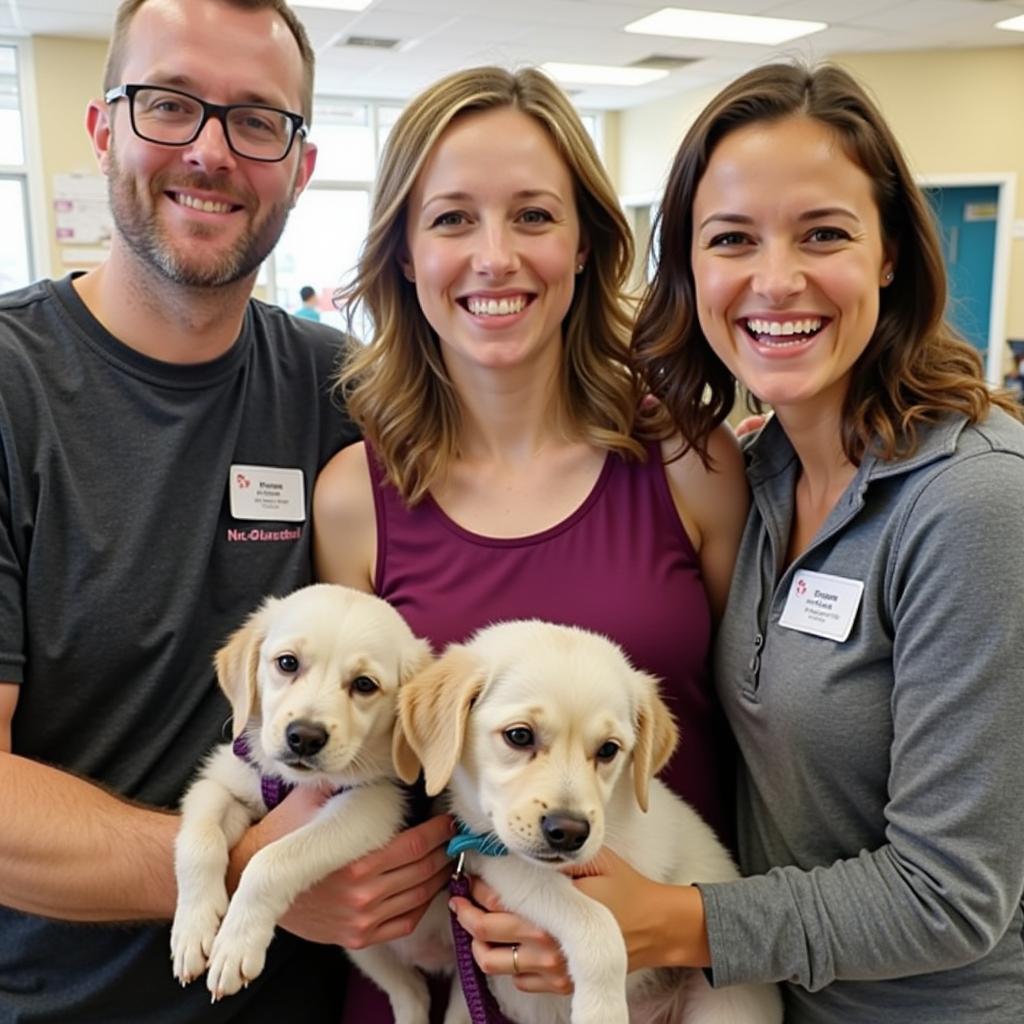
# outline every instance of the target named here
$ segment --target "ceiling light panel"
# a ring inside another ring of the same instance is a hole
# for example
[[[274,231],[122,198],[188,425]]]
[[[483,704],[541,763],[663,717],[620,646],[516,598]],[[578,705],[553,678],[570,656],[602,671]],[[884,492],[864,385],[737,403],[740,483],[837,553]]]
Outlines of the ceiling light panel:
[[[829,26],[824,22],[784,19],[675,8],[669,7],[626,25],[624,30],[631,33],[765,45],[778,45],[825,29]]]
[[[999,29],[1024,32],[1024,15],[1020,15],[1015,17],[996,22],[994,27]]]
[[[362,11],[369,6],[372,0],[295,0],[293,6],[300,8],[310,8],[345,11]]]
[[[549,62],[541,65],[541,70],[559,82],[586,85],[638,86],[650,83],[666,76],[670,72],[660,69],[641,68],[617,66]]]

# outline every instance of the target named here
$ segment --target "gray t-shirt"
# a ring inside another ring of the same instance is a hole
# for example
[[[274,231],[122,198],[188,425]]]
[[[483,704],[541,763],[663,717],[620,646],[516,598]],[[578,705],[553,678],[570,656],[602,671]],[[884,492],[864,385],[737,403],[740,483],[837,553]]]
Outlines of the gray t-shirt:
[[[203,754],[223,737],[231,713],[213,678],[211,654],[267,593],[283,594],[312,580],[309,511],[317,471],[338,448],[355,439],[355,430],[330,399],[326,387],[341,335],[254,300],[248,304],[242,334],[225,356],[200,365],[170,365],[146,357],[118,342],[92,317],[67,280],[42,282],[0,299],[0,680],[21,684],[12,732],[13,753],[64,767],[140,802],[173,809]],[[116,927],[59,923],[0,907],[0,1021],[132,1022],[278,1021],[293,1008],[293,993],[302,990],[302,1021],[337,1020],[342,985],[340,953],[279,934],[263,976],[245,992],[212,1008],[202,983],[181,990],[170,973],[168,925]],[[265,501],[257,519],[234,519],[228,494],[231,477],[260,475],[238,466],[293,470],[285,515]]]

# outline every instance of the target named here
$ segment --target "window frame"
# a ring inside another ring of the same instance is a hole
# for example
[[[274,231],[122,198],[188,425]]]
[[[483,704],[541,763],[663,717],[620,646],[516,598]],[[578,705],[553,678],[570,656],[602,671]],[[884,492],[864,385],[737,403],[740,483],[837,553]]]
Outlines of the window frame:
[[[36,81],[33,49],[30,39],[0,35],[0,46],[11,47],[15,52],[18,87],[18,104],[21,116],[23,160],[22,164],[0,164],[0,175],[9,179],[19,179],[23,184],[23,194],[26,222],[26,234],[29,277],[32,282],[50,274],[45,195],[39,113],[35,85]]]
[[[399,101],[378,100],[324,93],[315,95],[313,101],[314,116],[308,140],[316,145],[316,109],[318,104],[349,104],[366,106],[368,110],[368,126],[370,130],[375,170],[380,157],[380,117],[379,112],[381,107],[404,107]],[[365,192],[367,196],[367,206],[371,203],[375,184],[375,177],[366,180],[356,179],[318,178],[316,171],[303,192]],[[282,295],[278,287],[278,271],[277,267],[278,247],[276,246],[263,265],[263,280],[259,282],[264,288],[265,293],[270,301],[285,308],[290,308],[288,297]]]

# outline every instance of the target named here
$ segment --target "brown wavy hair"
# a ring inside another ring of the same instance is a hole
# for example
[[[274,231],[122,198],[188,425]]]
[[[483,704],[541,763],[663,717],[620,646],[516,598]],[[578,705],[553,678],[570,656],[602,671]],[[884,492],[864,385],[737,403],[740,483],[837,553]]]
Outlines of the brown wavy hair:
[[[655,275],[639,309],[631,346],[632,363],[645,388],[660,401],[644,404],[641,427],[644,434],[661,438],[679,430],[685,450],[692,447],[706,463],[709,432],[727,417],[736,399],[737,382],[712,350],[698,323],[691,257],[693,198],[715,148],[726,135],[746,125],[798,116],[809,117],[832,129],[847,154],[872,180],[885,246],[895,259],[895,280],[881,291],[878,323],[865,351],[854,366],[842,413],[842,442],[845,456],[856,465],[869,448],[885,459],[913,453],[917,446],[917,426],[954,411],[977,423],[995,404],[1022,420],[1022,408],[1005,392],[988,390],[979,354],[945,321],[946,277],[935,221],[924,195],[914,182],[896,139],[868,94],[848,72],[828,63],[812,69],[796,64],[772,64],[749,71],[721,91],[705,108],[685,136],[674,159],[654,235],[658,258]],[[748,395],[748,407],[759,412],[757,397]]]
[[[353,420],[359,425],[395,487],[411,505],[421,500],[459,454],[460,404],[444,364],[437,337],[420,309],[415,289],[402,272],[401,261],[406,254],[407,203],[415,181],[441,136],[456,118],[472,113],[511,106],[534,118],[548,134],[572,175],[581,235],[589,251],[563,324],[563,351],[560,378],[562,404],[572,433],[596,446],[642,459],[645,450],[632,436],[639,391],[627,364],[631,320],[623,295],[633,256],[632,238],[615,193],[590,138],[568,98],[546,75],[533,68],[512,72],[496,67],[479,67],[455,73],[435,83],[410,102],[393,127],[381,159],[368,230],[352,283],[338,292],[335,300],[348,316],[350,331],[367,318],[371,326],[368,345],[351,344],[336,382]]]

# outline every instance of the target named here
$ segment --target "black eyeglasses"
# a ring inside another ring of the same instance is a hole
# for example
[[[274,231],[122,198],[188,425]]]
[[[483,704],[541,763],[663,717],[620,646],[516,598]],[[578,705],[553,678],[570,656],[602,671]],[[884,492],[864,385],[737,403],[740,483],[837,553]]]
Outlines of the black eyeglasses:
[[[302,115],[262,104],[214,104],[177,89],[139,84],[124,84],[108,91],[104,98],[108,104],[123,98],[128,98],[132,130],[143,140],[167,146],[183,146],[192,144],[212,116],[221,122],[229,148],[236,154],[246,159],[268,162],[279,162],[287,156],[297,135],[304,138],[307,130]]]

